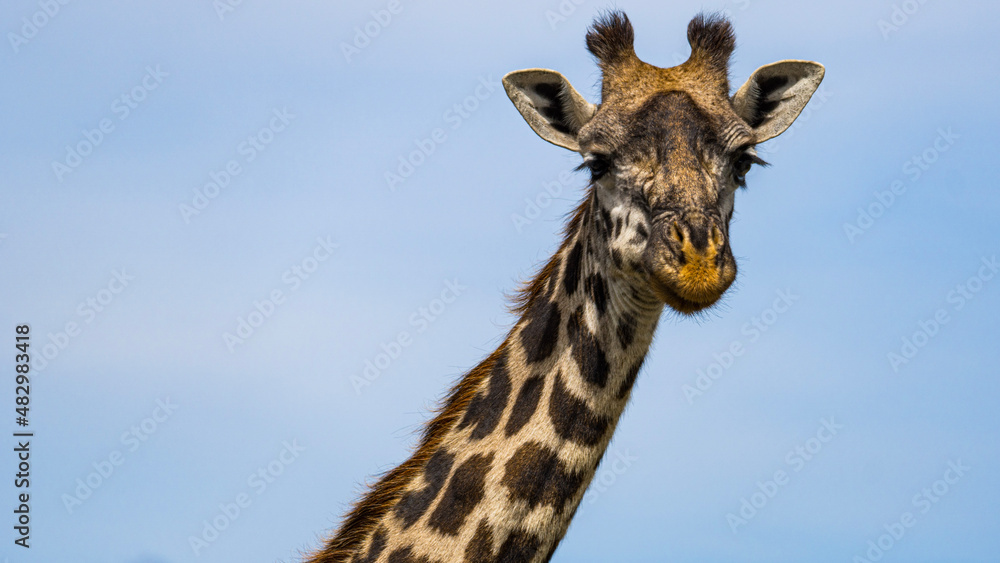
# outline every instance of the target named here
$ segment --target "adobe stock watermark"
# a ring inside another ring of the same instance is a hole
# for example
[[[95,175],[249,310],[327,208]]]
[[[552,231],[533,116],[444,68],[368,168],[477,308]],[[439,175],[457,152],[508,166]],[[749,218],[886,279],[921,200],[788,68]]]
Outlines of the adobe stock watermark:
[[[958,284],[945,295],[945,301],[951,307],[940,307],[927,319],[922,319],[917,322],[918,330],[908,336],[901,337],[901,346],[897,349],[887,353],[887,359],[894,373],[899,373],[901,366],[906,365],[916,357],[942,329],[951,319],[951,312],[956,312],[961,310],[983,290],[986,284],[996,276],[1000,268],[997,256],[988,257],[981,257],[981,264],[975,274],[962,283]]]
[[[120,439],[124,451],[116,449],[110,452],[106,457],[92,463],[94,471],[81,478],[77,478],[75,482],[76,486],[72,493],[64,493],[61,498],[67,512],[71,514],[87,500],[114,475],[117,470],[124,464],[128,454],[136,451],[158,431],[162,424],[168,421],[179,406],[170,401],[170,397],[155,400],[156,405],[149,417],[144,418],[121,434]]]
[[[95,128],[83,130],[81,134],[82,138],[73,145],[65,145],[66,153],[62,160],[52,160],[51,167],[57,180],[61,183],[66,175],[74,171],[83,163],[84,159],[94,152],[116,128],[116,122],[107,117],[100,120]],[[110,110],[117,118],[119,123],[126,120],[139,105],[147,99],[152,91],[158,89],[169,74],[163,71],[158,63],[155,67],[147,65],[145,75],[140,79],[139,83],[128,91],[115,98],[110,105]]]
[[[705,369],[698,369],[693,382],[682,385],[682,390],[689,405],[693,405],[696,398],[701,396],[706,392],[735,364],[736,360],[746,352],[747,346],[758,341],[765,332],[776,323],[779,317],[790,309],[800,298],[789,289],[776,290],[776,297],[770,307],[766,308],[758,315],[753,317],[741,326],[741,333],[745,338],[734,339],[726,349],[721,352],[714,353],[712,360]]]
[[[39,32],[61,13],[62,7],[68,5],[71,0],[41,0],[37,3],[38,9],[29,16],[21,17],[21,25],[17,30],[21,33],[13,32],[8,32],[8,39],[12,49],[15,54],[19,53],[22,47],[27,44],[37,36]]]
[[[356,395],[360,396],[363,388],[370,386],[398,359],[404,350],[412,345],[414,341],[414,336],[424,333],[430,326],[434,322],[442,316],[449,306],[457,300],[468,287],[455,280],[444,280],[444,288],[437,297],[429,301],[425,306],[421,306],[414,310],[408,318],[410,329],[400,331],[393,339],[380,345],[380,352],[376,353],[374,357],[365,361],[361,375],[352,375],[350,380]]]
[[[287,302],[287,297],[298,290],[305,280],[309,279],[319,268],[322,264],[331,258],[334,252],[341,245],[332,241],[330,236],[316,238],[317,243],[311,253],[283,272],[280,278],[286,289],[274,288],[264,299],[254,301],[252,310],[244,316],[237,317],[234,332],[224,332],[222,338],[230,353],[235,353],[236,347],[245,344],[266,321],[271,318],[279,307]]]
[[[586,0],[560,0],[557,5],[545,11],[544,15],[553,32],[558,26],[566,21],[577,12],[578,8],[588,1]]]
[[[732,0],[731,2],[727,2],[727,4],[731,4],[741,12],[749,9],[752,3],[751,0]],[[733,20],[736,13],[734,10],[727,5],[721,9],[721,14],[728,19]]]
[[[577,513],[581,513],[589,506],[595,504],[604,493],[617,483],[619,477],[623,476],[632,466],[634,462],[638,461],[639,457],[631,455],[629,449],[616,447],[613,452],[609,452],[605,457],[580,503]]]
[[[910,21],[911,17],[916,15],[928,0],[905,0],[901,2],[892,4],[890,13],[888,18],[880,18],[877,22],[877,26],[882,36],[884,41],[888,41],[891,35],[897,32]]]
[[[31,370],[38,373],[44,371],[48,366],[73,340],[81,335],[85,327],[93,322],[99,314],[106,310],[129,285],[136,278],[123,268],[111,271],[111,276],[107,284],[93,295],[80,302],[75,310],[80,321],[67,321],[61,330],[47,334],[47,342],[41,345],[41,350],[32,357]]]
[[[550,206],[555,199],[559,197],[572,182],[573,178],[569,171],[563,171],[558,176],[557,180],[542,183],[542,189],[533,197],[524,199],[525,203],[524,211],[520,214],[516,213],[511,214],[511,220],[518,233],[522,233],[524,228],[532,223],[541,216],[542,211]]]
[[[248,165],[255,160],[275,141],[277,134],[283,132],[296,116],[290,113],[287,108],[274,108],[269,122],[236,146],[235,151],[240,158],[232,158],[218,170],[209,172],[210,181],[199,188],[193,188],[194,195],[189,203],[180,203],[178,207],[181,216],[186,224],[190,224],[192,217],[200,215],[221,192],[231,184],[233,180],[241,175],[244,171],[244,166]]]
[[[212,6],[220,22],[224,21],[225,17],[235,12],[236,8],[243,4],[243,0],[213,0]]]
[[[384,175],[389,190],[395,192],[398,186],[404,183],[448,138],[448,134],[442,126],[432,130],[428,136],[414,140],[415,149],[404,155],[400,155],[395,170],[387,170]],[[482,103],[489,99],[495,91],[497,86],[491,74],[485,77],[479,76],[477,85],[469,95],[443,112],[441,119],[454,131],[458,130],[480,107]]]
[[[306,448],[293,439],[290,444],[287,440],[281,443],[283,447],[276,457],[264,466],[259,467],[246,478],[246,489],[235,495],[232,501],[226,501],[218,504],[218,511],[214,516],[203,520],[201,534],[189,536],[188,541],[194,555],[198,556],[221,536],[219,535],[236,522],[252,505],[255,499],[262,495],[299,457]]]
[[[867,548],[863,555],[854,555],[852,563],[874,563],[879,561],[905,537],[916,524],[918,519],[917,514],[926,514],[948,494],[952,489],[971,469],[959,459],[947,461],[947,466],[941,478],[935,481],[912,496],[911,503],[913,510],[903,511],[896,520],[882,526],[885,532],[867,542]]]
[[[362,25],[354,27],[354,35],[351,42],[342,41],[340,47],[345,59],[348,64],[352,63],[352,58],[360,54],[366,48],[385,30],[404,9],[399,0],[390,0],[382,9],[370,11],[371,18]]]
[[[849,242],[854,243],[857,238],[866,232],[874,225],[875,221],[884,215],[894,204],[898,196],[902,195],[914,184],[940,159],[941,155],[949,151],[960,136],[955,134],[950,126],[946,129],[939,127],[936,137],[929,146],[905,161],[902,166],[902,174],[908,178],[910,182],[906,183],[901,179],[897,179],[890,183],[888,190],[877,190],[873,192],[874,201],[863,207],[859,207],[857,217],[853,223],[849,222],[843,223],[842,227]]]
[[[845,428],[843,424],[838,424],[833,417],[821,419],[819,427],[813,436],[788,451],[784,459],[785,465],[773,473],[771,479],[756,482],[755,492],[740,499],[740,506],[738,510],[726,514],[726,521],[734,534],[744,527],[760,513],[776,496],[782,490],[790,483],[793,476],[801,471]]]

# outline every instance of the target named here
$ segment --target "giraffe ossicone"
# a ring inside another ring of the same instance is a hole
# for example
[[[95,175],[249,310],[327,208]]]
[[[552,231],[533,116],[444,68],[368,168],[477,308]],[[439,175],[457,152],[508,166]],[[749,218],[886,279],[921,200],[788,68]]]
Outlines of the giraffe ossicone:
[[[592,105],[555,70],[531,69],[510,73],[502,80],[509,97],[531,128],[546,141],[580,153],[591,177],[585,196],[569,220],[562,245],[518,295],[513,309],[521,316],[500,346],[453,387],[410,458],[384,475],[353,508],[325,547],[311,556],[309,562],[433,563],[548,562],[563,536],[606,449],[646,355],[665,305],[686,316],[715,305],[736,277],[736,265],[728,241],[735,194],[753,163],[763,164],[753,147],[787,130],[818,87],[825,69],[810,61],[782,61],[761,67],[731,96],[727,70],[735,42],[730,22],[720,17],[697,15],[687,26],[692,55],[681,65],[662,69],[639,60],[633,49],[634,27],[622,12],[611,12],[595,20],[585,39],[602,72],[601,103]]]

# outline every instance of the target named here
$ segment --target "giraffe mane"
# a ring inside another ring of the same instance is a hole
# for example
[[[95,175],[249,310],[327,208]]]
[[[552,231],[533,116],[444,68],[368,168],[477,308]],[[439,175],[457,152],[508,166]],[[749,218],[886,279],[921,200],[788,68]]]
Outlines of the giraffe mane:
[[[347,563],[373,533],[379,522],[398,501],[406,488],[421,472],[444,438],[458,422],[492,370],[497,359],[507,349],[510,332],[503,343],[493,352],[452,386],[434,411],[434,417],[424,425],[419,445],[411,456],[400,465],[382,474],[374,485],[369,486],[367,491],[342,520],[341,525],[323,549],[307,555],[307,560],[319,563]],[[524,312],[535,299],[544,292],[547,282],[558,270],[558,252],[510,297],[510,310],[518,315]],[[566,247],[584,220],[593,187],[574,211],[564,230],[564,239],[560,246],[560,251]]]
[[[520,288],[513,294],[508,296],[510,303],[509,308],[512,314],[520,315],[524,313],[539,295],[542,295],[545,291],[547,281],[555,274],[559,264],[559,257],[569,244],[585,218],[593,190],[593,185],[587,191],[585,196],[574,210],[569,213],[570,217],[563,231],[563,240],[559,248],[545,264],[527,281],[522,283]]]
[[[369,487],[367,493],[358,501],[344,518],[340,527],[322,550],[311,554],[309,560],[319,563],[346,563],[371,534],[378,523],[400,498],[405,487],[418,476],[447,433],[457,422],[490,372],[498,356],[505,350],[507,343],[506,338],[504,343],[460,380],[451,388],[436,410],[436,415],[425,426],[417,449],[407,460],[397,467],[383,474],[375,484]]]

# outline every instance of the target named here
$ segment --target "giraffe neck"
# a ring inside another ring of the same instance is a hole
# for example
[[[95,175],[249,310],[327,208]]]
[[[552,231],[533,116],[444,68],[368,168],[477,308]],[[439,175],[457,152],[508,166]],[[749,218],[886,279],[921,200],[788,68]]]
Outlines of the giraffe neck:
[[[437,417],[428,424],[421,447],[407,462],[386,474],[349,515],[338,534],[313,561],[448,563],[453,562],[548,561],[562,537],[607,447],[653,337],[663,305],[639,285],[623,277],[611,277],[606,247],[613,225],[592,190],[568,226],[564,244],[525,290],[518,309],[523,314],[500,347],[455,386]]]

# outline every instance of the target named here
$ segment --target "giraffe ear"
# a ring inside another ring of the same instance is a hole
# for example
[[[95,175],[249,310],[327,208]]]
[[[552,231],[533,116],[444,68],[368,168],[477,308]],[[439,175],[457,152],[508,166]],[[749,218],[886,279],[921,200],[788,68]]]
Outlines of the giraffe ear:
[[[528,69],[510,72],[502,80],[505,90],[517,109],[535,132],[546,141],[574,151],[580,151],[577,135],[579,131],[593,116],[596,111],[596,106],[588,102],[577,92],[563,75],[555,71],[543,69]]]
[[[735,111],[754,129],[758,143],[768,140],[782,133],[794,122],[822,81],[825,71],[823,65],[810,61],[786,60],[759,67],[734,95],[732,101]]]

